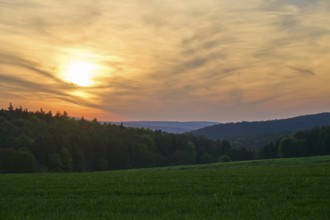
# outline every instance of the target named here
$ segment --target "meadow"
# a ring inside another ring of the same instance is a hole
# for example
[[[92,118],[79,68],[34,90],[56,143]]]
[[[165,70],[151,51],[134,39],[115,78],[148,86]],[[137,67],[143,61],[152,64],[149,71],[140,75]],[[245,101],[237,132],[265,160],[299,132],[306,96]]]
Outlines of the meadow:
[[[203,165],[183,166],[87,173],[56,173],[22,174],[0,174],[0,219],[119,219],[330,219],[330,156],[318,156],[320,157],[232,162]]]

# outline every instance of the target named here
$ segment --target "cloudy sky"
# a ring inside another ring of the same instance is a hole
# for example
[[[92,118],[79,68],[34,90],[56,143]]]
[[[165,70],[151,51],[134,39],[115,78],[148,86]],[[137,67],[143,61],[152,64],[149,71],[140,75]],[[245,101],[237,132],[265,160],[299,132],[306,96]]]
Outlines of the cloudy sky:
[[[130,0],[42,0],[0,0],[0,108],[6,108],[11,101],[14,106],[22,106],[34,110],[42,108],[53,112],[66,110],[72,116],[92,118],[96,117],[100,120],[207,120],[223,122],[231,121],[272,119],[289,117],[298,115],[330,111],[330,0]]]

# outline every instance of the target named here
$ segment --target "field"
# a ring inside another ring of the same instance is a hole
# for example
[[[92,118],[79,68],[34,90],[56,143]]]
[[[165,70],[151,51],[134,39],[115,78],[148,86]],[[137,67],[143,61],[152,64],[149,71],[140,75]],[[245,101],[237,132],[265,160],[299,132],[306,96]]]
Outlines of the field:
[[[0,174],[0,219],[135,219],[330,219],[330,156],[319,157],[222,163],[197,166],[187,166],[105,172],[86,173],[48,174]]]

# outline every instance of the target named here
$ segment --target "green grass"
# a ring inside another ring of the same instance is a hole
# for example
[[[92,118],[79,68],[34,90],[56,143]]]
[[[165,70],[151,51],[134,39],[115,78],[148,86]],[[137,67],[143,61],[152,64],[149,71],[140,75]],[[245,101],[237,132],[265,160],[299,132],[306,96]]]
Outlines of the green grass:
[[[47,174],[0,174],[0,219],[163,219],[330,219],[330,156],[319,157],[239,162],[193,166],[186,166],[120,171],[88,173]]]

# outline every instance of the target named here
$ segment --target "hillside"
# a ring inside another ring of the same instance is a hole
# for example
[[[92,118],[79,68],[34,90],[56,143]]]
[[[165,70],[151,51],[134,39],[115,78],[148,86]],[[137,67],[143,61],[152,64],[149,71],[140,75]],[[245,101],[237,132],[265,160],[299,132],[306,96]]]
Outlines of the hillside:
[[[206,165],[171,167],[120,171],[85,173],[28,174],[0,175],[1,219],[77,219],[81,220],[88,219],[211,219],[330,219],[329,209],[330,205],[329,190],[328,184],[330,180],[330,156],[319,157],[241,162],[218,163]]]
[[[330,125],[330,113],[319,113],[321,114],[308,115],[300,116],[286,119],[263,121],[246,122],[230,123],[226,123],[218,124],[193,131],[192,132],[197,135],[201,135],[214,140],[224,140],[222,139],[231,140],[233,144],[233,142],[240,142],[240,144],[248,143],[248,145],[253,145],[253,143],[259,146],[279,138],[279,136],[293,133],[298,131],[310,129],[315,127],[319,127],[326,126]]]
[[[216,141],[209,140],[203,137],[196,137],[191,134],[173,134],[141,128],[129,128],[107,123],[100,123],[96,120],[88,121],[83,118],[79,120],[69,117],[67,112],[54,114],[42,111],[30,112],[26,109],[14,107],[10,105],[8,109],[0,109],[0,173],[29,172],[43,172],[94,171],[135,168],[215,162],[231,148],[228,142]]]
[[[330,154],[330,126],[297,133],[290,137],[276,141],[276,144],[268,142],[265,146],[257,150],[253,150],[245,148],[235,148],[227,141],[217,141],[208,139],[202,136],[195,136],[191,133],[179,134],[173,134],[141,128],[128,128],[111,124],[98,123],[96,119],[92,121],[70,118],[66,112],[53,114],[50,112],[46,113],[41,110],[36,112],[30,112],[26,109],[10,107],[8,110],[0,109],[0,173],[45,172],[94,171],[122,169],[178,165],[213,163],[220,161],[232,161],[284,157],[299,157]]]
[[[123,122],[111,122],[111,123],[119,125],[121,124],[125,127],[143,128],[147,128],[153,130],[159,130],[170,133],[175,133],[177,134],[187,132],[193,130],[199,129],[204,127],[214,125],[218,123],[216,122],[196,121],[186,122],[166,121],[125,121]]]

